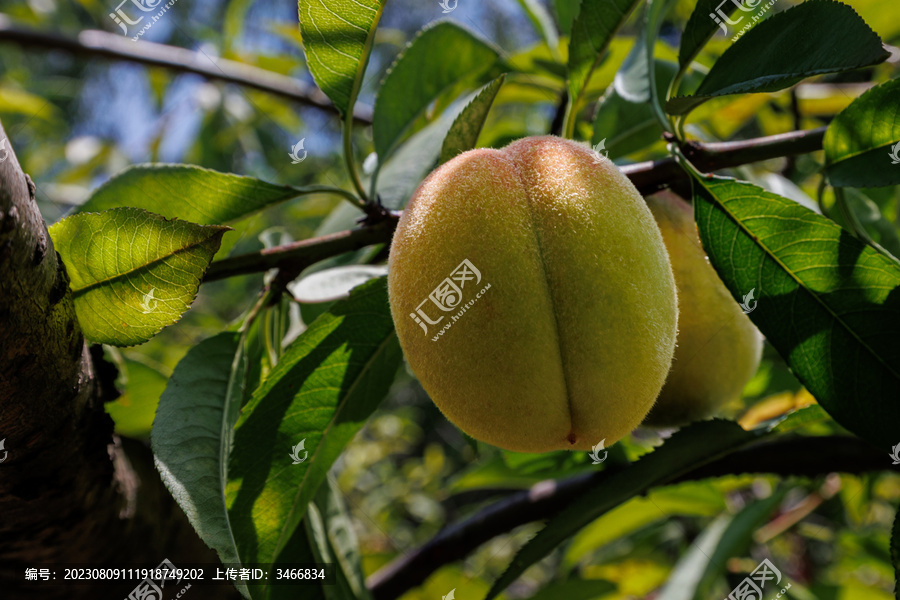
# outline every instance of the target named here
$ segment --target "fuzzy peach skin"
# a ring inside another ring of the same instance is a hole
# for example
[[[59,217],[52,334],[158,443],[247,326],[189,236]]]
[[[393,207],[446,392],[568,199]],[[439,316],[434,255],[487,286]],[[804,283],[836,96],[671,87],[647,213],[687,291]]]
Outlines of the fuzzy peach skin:
[[[648,426],[663,427],[678,426],[710,416],[723,405],[739,398],[745,385],[755,373],[760,363],[763,337],[731,295],[709,262],[700,242],[691,205],[669,190],[647,197],[646,201],[659,226],[668,251],[677,287],[679,306],[679,329],[676,349],[670,373],[657,401],[644,423]]]
[[[388,275],[391,310],[399,339],[410,366],[431,398],[451,422],[476,439],[513,451],[589,450],[604,438],[608,446],[632,431],[648,413],[664,382],[672,360],[677,326],[677,305],[674,279],[660,232],[640,194],[611,161],[574,142],[550,136],[522,139],[501,150],[479,149],[463,153],[435,170],[418,188],[402,216],[391,246]],[[467,259],[480,275],[467,279],[457,268]],[[437,294],[440,307],[429,296],[443,287],[450,295]]]

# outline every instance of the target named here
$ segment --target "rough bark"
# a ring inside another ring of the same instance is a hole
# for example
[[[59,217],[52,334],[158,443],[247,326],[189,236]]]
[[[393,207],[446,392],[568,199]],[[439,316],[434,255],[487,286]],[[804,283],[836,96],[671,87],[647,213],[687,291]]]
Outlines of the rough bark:
[[[199,539],[158,478],[149,451],[138,442],[120,441],[113,433],[113,423],[105,412],[89,348],[78,325],[65,268],[55,250],[34,198],[34,185],[23,171],[11,149],[0,164],[0,440],[5,439],[6,458],[0,465],[0,584],[4,598],[105,598],[111,590],[109,586],[71,585],[36,588],[42,584],[24,581],[25,567],[53,568],[62,563],[80,563],[96,567],[129,561],[144,569],[157,566],[165,557],[174,562],[216,562],[216,557]],[[197,587],[190,597],[229,597],[229,589],[207,596],[212,590]],[[7,138],[0,124],[0,139]]]

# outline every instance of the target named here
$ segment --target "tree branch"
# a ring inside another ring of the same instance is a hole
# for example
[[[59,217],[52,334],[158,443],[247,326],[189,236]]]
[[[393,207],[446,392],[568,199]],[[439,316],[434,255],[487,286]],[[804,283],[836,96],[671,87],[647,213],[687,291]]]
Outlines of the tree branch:
[[[211,56],[182,48],[144,41],[133,41],[121,35],[100,30],[84,30],[75,39],[54,34],[14,26],[8,17],[0,14],[0,41],[14,42],[27,47],[34,47],[47,50],[62,50],[77,56],[98,57],[133,62],[201,76],[207,79],[231,83],[269,93],[305,105],[332,112],[337,111],[333,104],[321,90],[298,80],[239,62]],[[357,106],[354,110],[354,121],[363,124],[372,124],[372,111],[369,107]]]
[[[389,242],[399,219],[399,214],[391,214],[386,218],[372,225],[365,225],[355,229],[342,231],[327,235],[223,259],[212,263],[204,278],[204,283],[242,274],[255,273],[275,268],[286,269],[297,272],[321,260],[370,245]]]
[[[392,213],[384,219],[358,228],[220,260],[211,265],[204,282],[245,274],[265,271],[271,268],[305,267],[329,257],[377,243],[389,243],[399,220],[399,213]],[[732,142],[712,143],[688,142],[682,151],[699,170],[707,172],[780,157],[806,153],[821,150],[825,127],[817,129],[799,131],[772,136]],[[688,176],[671,156],[660,160],[626,165],[620,168],[642,195],[648,195],[666,186],[686,181]]]
[[[581,474],[565,480],[550,480],[539,483],[526,490],[518,490],[462,521],[448,526],[422,546],[404,555],[370,576],[367,585],[375,600],[391,600],[424,582],[428,576],[443,565],[462,559],[482,544],[521,525],[551,517],[581,495],[589,492],[594,493],[610,477],[610,470]],[[772,474],[784,477],[794,476],[815,477],[834,472],[854,474],[892,469],[882,451],[857,438],[840,436],[810,437],[791,436],[757,443],[707,464],[676,479],[667,485],[672,485],[683,482],[743,473]]]

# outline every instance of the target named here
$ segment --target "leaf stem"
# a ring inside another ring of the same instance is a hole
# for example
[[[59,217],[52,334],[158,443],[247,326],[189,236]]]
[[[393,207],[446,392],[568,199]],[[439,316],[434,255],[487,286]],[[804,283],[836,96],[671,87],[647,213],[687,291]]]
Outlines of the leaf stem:
[[[351,136],[352,132],[352,114],[348,114],[345,120],[342,124],[342,140],[343,152],[349,175],[359,197],[354,197],[353,202],[361,208],[365,208],[368,201],[368,196],[363,186],[358,173],[353,155],[353,149]]]
[[[351,192],[337,187],[325,185],[308,185],[310,186],[295,187],[294,189],[298,191],[299,195],[303,195],[317,193],[330,193],[340,196],[349,201],[354,205],[361,206],[359,198]]]
[[[567,139],[574,139],[575,122],[577,117],[577,112],[575,109],[575,103],[577,102],[577,98],[573,98],[570,94],[567,94],[567,102],[563,121],[564,125],[563,130],[563,137]]]
[[[674,4],[673,0],[651,0],[647,13],[644,30],[644,41],[648,66],[648,75],[651,107],[657,120],[665,132],[673,133],[672,123],[663,109],[656,84],[655,47],[662,21]]]

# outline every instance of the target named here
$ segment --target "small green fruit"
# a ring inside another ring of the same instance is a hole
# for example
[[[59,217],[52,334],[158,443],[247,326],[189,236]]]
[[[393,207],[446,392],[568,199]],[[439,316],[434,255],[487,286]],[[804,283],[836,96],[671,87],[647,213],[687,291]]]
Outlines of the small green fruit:
[[[638,191],[613,163],[577,143],[549,136],[522,139],[501,150],[480,149],[467,152],[442,165],[420,185],[403,214],[392,243],[389,262],[390,306],[400,342],[411,367],[435,403],[451,421],[474,438],[511,450],[535,453],[563,449],[587,450],[604,439],[608,446],[633,430],[647,414],[663,384],[672,359],[677,325],[677,304],[673,277],[660,233]]]
[[[679,325],[676,350],[670,373],[657,401],[645,421],[645,425],[663,427],[680,425],[710,416],[720,406],[740,397],[742,390],[759,366],[762,348],[762,336],[734,300],[709,263],[698,236],[690,205],[674,193],[665,190],[646,199],[662,233],[674,273],[678,293]]]

